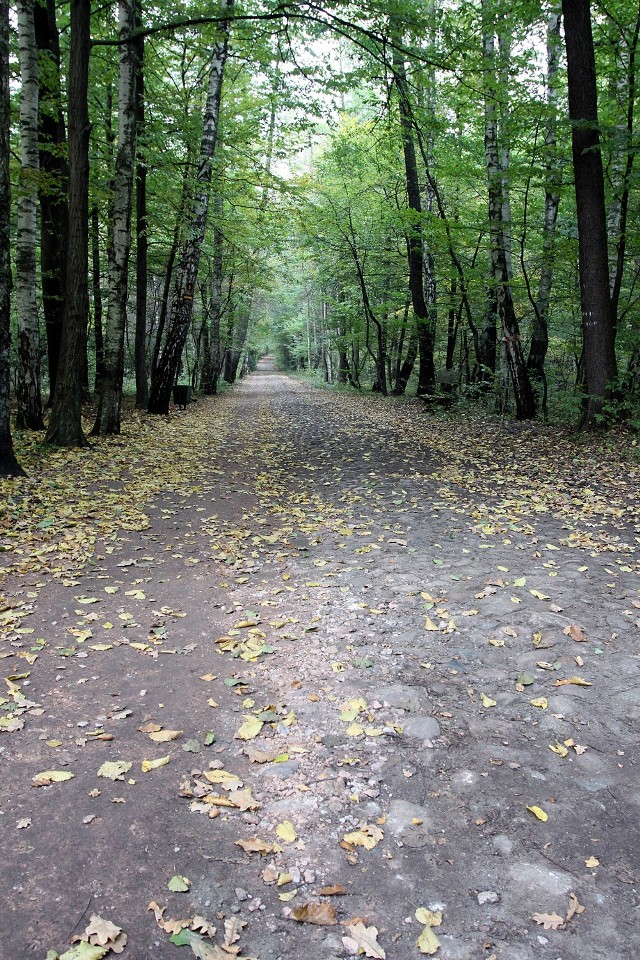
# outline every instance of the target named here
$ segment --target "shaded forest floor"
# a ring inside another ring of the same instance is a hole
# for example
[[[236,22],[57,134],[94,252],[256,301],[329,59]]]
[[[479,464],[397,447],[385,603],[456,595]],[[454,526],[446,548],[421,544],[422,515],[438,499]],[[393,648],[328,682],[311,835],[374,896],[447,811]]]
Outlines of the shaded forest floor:
[[[31,478],[2,484],[0,655],[5,679],[0,714],[1,956],[17,960],[67,950],[95,913],[127,934],[123,958],[163,960],[174,957],[327,960],[358,954],[402,960],[433,954],[445,960],[630,960],[638,956],[640,832],[638,629],[640,622],[638,460],[620,441],[589,438],[573,444],[550,429],[428,414],[419,403],[392,404],[314,389],[270,370],[268,363],[233,390],[162,419],[133,414],[121,438],[98,441],[89,451],[44,451],[36,445],[22,453]],[[69,957],[113,956],[125,939],[116,929],[94,921],[92,939]]]

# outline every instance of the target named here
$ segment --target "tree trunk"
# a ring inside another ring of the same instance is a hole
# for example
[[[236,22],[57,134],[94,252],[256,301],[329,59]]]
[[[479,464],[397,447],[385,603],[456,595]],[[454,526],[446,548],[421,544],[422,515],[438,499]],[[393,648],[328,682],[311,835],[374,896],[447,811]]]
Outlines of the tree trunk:
[[[608,227],[609,239],[615,241],[616,251],[615,261],[610,277],[611,301],[611,312],[615,338],[618,325],[618,311],[626,258],[628,212],[631,186],[631,179],[636,151],[633,147],[634,125],[634,117],[636,102],[636,60],[638,44],[640,37],[640,6],[636,13],[636,18],[630,40],[623,36],[619,48],[619,56],[621,67],[626,67],[626,75],[619,77],[626,103],[626,124],[620,128],[617,145],[621,170],[613,185],[615,195],[610,212]]]
[[[95,355],[95,388],[96,392],[100,391],[104,373],[104,348],[103,325],[102,290],[101,281],[101,264],[99,238],[99,214],[97,206],[93,206],[91,213],[90,235],[91,245],[93,315],[94,325]]]
[[[213,233],[213,269],[211,296],[209,305],[210,323],[207,354],[202,375],[202,386],[204,394],[213,395],[217,394],[217,384],[220,373],[222,356],[221,338],[222,296],[223,268],[223,236],[220,226],[223,209],[223,198],[221,192],[217,190],[214,197],[214,214],[216,222]]]
[[[224,373],[224,380],[228,383],[234,383],[238,375],[238,369],[249,327],[251,308],[251,298],[248,303],[240,304],[238,321],[234,324],[232,344],[227,354]]]
[[[488,0],[482,0],[485,120],[485,158],[487,171],[490,233],[490,262],[498,315],[501,322],[504,353],[514,392],[517,420],[532,419],[535,415],[535,398],[527,372],[519,332],[519,327],[513,302],[509,267],[510,249],[509,226],[504,220],[508,207],[504,189],[505,181],[505,155],[500,159],[495,83],[495,30],[492,16],[487,12]]]
[[[578,223],[579,261],[586,397],[583,426],[594,426],[606,400],[611,396],[612,384],[617,372],[608,270],[608,257],[603,172],[599,140],[595,62],[589,0],[562,0],[567,58],[567,75],[569,99],[569,114],[572,127],[572,148]]]
[[[405,64],[400,52],[394,45],[393,58],[394,77],[398,93],[408,205],[414,216],[413,226],[406,236],[410,290],[417,331],[420,361],[417,395],[433,393],[435,388],[434,344],[435,340],[434,318],[429,312],[425,299],[423,279],[424,250],[422,224],[422,208],[413,133],[412,115]]]
[[[41,68],[39,72],[39,133],[40,141],[39,162],[41,173],[39,180],[40,226],[40,252],[42,303],[46,330],[50,405],[55,389],[63,321],[66,271],[68,223],[68,169],[66,155],[66,135],[60,87],[60,52],[54,0],[48,0],[44,3],[37,1],[34,6],[35,30]]]
[[[10,66],[9,49],[9,9],[8,0],[0,0],[0,476],[20,476],[24,473],[18,463],[13,450],[10,422],[10,321],[11,317],[10,298],[12,280],[10,258],[10,184],[9,167],[10,145],[10,125],[11,119],[9,85]]]
[[[220,25],[223,32],[222,38],[214,44],[205,110],[195,197],[190,223],[179,266],[171,309],[169,333],[152,381],[148,411],[152,413],[168,414],[171,391],[191,321],[194,294],[199,266],[201,250],[207,222],[213,159],[216,144],[224,68],[227,57],[228,43],[228,21]],[[233,0],[224,0],[222,9],[232,13]]]
[[[542,409],[546,416],[546,378],[544,366],[548,347],[548,318],[554,267],[555,233],[559,206],[562,177],[556,153],[556,131],[557,79],[560,45],[560,13],[553,12],[547,26],[547,62],[546,91],[548,115],[545,139],[545,203],[542,236],[542,261],[537,296],[534,306],[534,320],[530,348],[527,360],[527,368],[532,380],[538,384],[542,392]]]
[[[88,256],[88,204],[89,170],[88,152],[90,127],[88,112],[88,74],[90,47],[90,22],[91,0],[71,0],[71,42],[68,87],[69,175],[69,219],[68,258],[65,297],[65,308],[58,374],[51,416],[46,436],[47,442],[61,446],[84,446],[87,442],[82,431],[82,394],[89,299],[87,270]]]
[[[135,87],[139,44],[129,40],[136,26],[136,0],[119,0],[119,22],[120,56],[118,102],[118,142],[113,182],[113,201],[109,245],[109,289],[104,351],[104,366],[96,418],[92,433],[96,435],[120,434],[120,428],[124,365],[124,344],[127,315],[128,271],[131,237],[132,192],[136,151],[136,104]]]
[[[38,115],[39,75],[34,18],[34,0],[19,0],[17,7],[19,56],[21,81],[20,115],[21,165],[17,217],[16,258],[16,300],[18,320],[17,427],[37,430],[44,429],[42,409],[40,374],[41,362],[39,320],[36,294],[37,198],[37,186],[39,174]]]
[[[136,177],[136,311],[135,346],[136,408],[146,408],[148,401],[147,350],[147,302],[148,280],[148,238],[146,146],[143,142],[145,117],[144,58],[144,37],[140,36],[136,42],[137,49],[136,62],[137,73],[135,86],[136,92],[136,116],[138,155]],[[140,26],[139,9],[135,25]]]

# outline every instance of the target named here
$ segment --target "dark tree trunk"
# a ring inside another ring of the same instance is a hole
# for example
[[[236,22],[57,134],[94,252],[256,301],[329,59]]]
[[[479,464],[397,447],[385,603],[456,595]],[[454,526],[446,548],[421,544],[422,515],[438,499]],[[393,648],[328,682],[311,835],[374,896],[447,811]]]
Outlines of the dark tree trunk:
[[[148,263],[147,174],[144,135],[145,110],[144,65],[144,37],[137,39],[136,120],[138,135],[138,153],[136,177],[136,235],[137,239],[136,260],[136,312],[135,345],[136,402],[136,407],[144,409],[148,405],[147,346],[147,311]]]
[[[417,395],[433,393],[435,388],[435,368],[434,361],[435,323],[425,301],[423,277],[424,257],[424,247],[421,218],[422,208],[413,131],[412,116],[405,65],[401,55],[394,47],[394,73],[398,93],[408,204],[415,217],[414,225],[410,233],[406,235],[410,290],[417,331],[419,356],[419,373]]]
[[[46,332],[49,382],[49,405],[53,402],[61,342],[66,276],[68,221],[68,168],[66,156],[66,135],[60,88],[60,52],[54,0],[46,0],[46,3],[36,2],[34,7],[36,39],[41,62],[39,127],[41,176],[39,182],[42,301]]]
[[[608,269],[608,254],[602,161],[599,143],[596,74],[589,0],[563,0],[570,119],[572,126],[572,148],[578,223],[580,283],[585,375],[586,401],[583,422],[584,426],[594,426],[605,401],[611,396],[612,384],[617,372]]]
[[[202,376],[202,384],[203,392],[208,395],[216,395],[222,359],[221,338],[223,263],[223,236],[220,226],[223,209],[223,200],[221,192],[217,190],[214,199],[214,214],[216,221],[213,233],[213,261],[212,268],[213,272],[210,305],[210,325],[208,333],[207,349]]]
[[[82,395],[86,354],[86,336],[89,301],[87,272],[88,252],[88,207],[89,165],[88,156],[90,125],[88,111],[88,74],[90,47],[90,0],[71,0],[71,42],[68,91],[69,167],[69,221],[68,254],[64,317],[58,373],[52,411],[46,439],[50,443],[61,446],[84,446],[87,442],[82,429]]]
[[[10,186],[9,167],[10,145],[10,105],[9,82],[10,67],[9,50],[9,11],[8,0],[0,0],[0,476],[19,476],[24,474],[14,455],[10,425],[10,369],[9,365],[10,343],[10,297],[12,280],[10,258]]]
[[[406,355],[397,372],[393,394],[397,396],[404,394],[407,384],[412,372],[418,353],[418,340],[416,332],[412,332],[410,336]]]

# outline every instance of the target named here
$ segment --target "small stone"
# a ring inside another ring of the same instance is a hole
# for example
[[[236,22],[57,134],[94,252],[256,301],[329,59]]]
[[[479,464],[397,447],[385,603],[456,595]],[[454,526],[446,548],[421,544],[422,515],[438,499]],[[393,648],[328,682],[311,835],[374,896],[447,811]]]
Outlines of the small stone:
[[[487,903],[495,903],[499,902],[500,898],[498,894],[494,891],[482,891],[478,893],[477,898],[479,904],[483,905]]]

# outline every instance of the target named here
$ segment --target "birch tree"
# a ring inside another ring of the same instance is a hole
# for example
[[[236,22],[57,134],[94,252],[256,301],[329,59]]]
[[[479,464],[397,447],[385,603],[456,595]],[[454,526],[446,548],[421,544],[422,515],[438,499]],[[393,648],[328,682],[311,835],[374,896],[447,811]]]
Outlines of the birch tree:
[[[118,139],[113,184],[113,199],[108,250],[109,269],[107,318],[104,339],[104,355],[97,414],[92,433],[96,435],[120,434],[122,396],[124,369],[124,348],[127,311],[128,273],[131,242],[131,223],[132,193],[136,152],[136,84],[138,44],[130,39],[136,25],[136,0],[119,0],[119,21],[120,53],[118,99]]]
[[[535,415],[535,398],[526,368],[511,286],[509,222],[504,218],[510,216],[508,198],[505,189],[505,154],[501,155],[498,128],[496,81],[495,19],[491,0],[482,0],[482,26],[485,115],[485,157],[488,187],[488,204],[490,235],[490,260],[492,281],[498,317],[500,321],[504,354],[514,392],[517,420],[530,419]],[[504,30],[504,21],[500,25]]]
[[[221,23],[221,38],[213,45],[206,101],[194,200],[187,231],[177,272],[170,314],[169,329],[166,342],[152,379],[148,412],[162,414],[168,413],[171,391],[191,322],[195,289],[199,267],[201,251],[207,224],[212,174],[212,164],[216,146],[224,70],[228,52],[228,21]],[[223,0],[221,7],[223,12],[232,13],[233,0]]]
[[[18,37],[21,83],[20,111],[21,168],[17,209],[16,269],[16,301],[18,317],[17,418],[17,427],[37,430],[44,429],[40,378],[41,356],[36,277],[37,210],[39,160],[38,127],[38,106],[39,84],[38,61],[34,21],[34,0],[19,0],[17,7]]]
[[[10,246],[10,179],[9,175],[10,115],[9,77],[10,71],[9,46],[9,9],[8,0],[0,0],[0,475],[17,476],[23,473],[16,459],[13,449],[10,425],[10,368],[9,364],[10,342],[10,303],[11,281]]]

